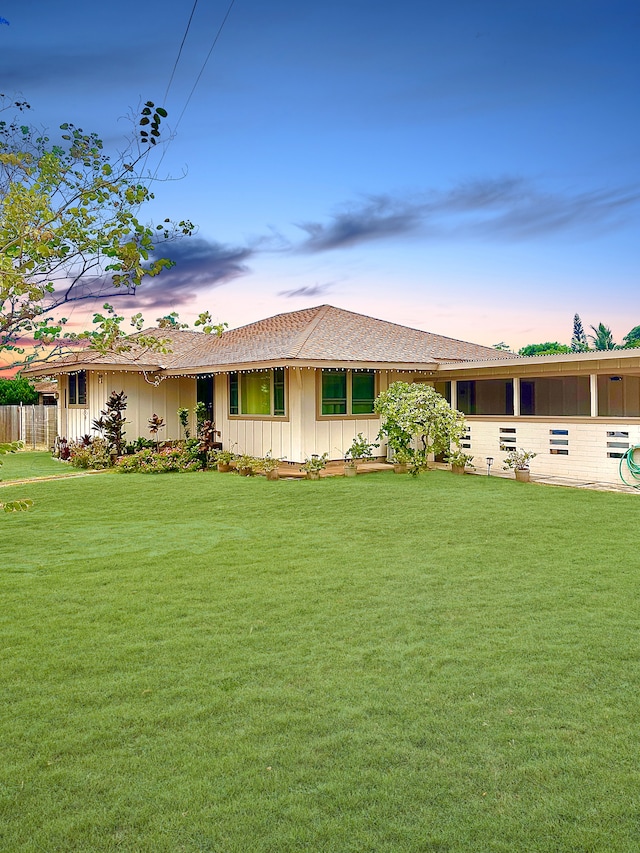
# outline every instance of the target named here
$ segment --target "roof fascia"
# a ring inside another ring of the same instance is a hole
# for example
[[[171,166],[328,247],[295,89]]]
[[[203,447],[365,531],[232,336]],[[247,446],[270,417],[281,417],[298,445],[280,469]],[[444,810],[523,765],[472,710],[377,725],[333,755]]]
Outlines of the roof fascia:
[[[193,376],[205,374],[255,371],[277,367],[308,369],[340,369],[363,370],[378,370],[412,372],[435,372],[437,368],[437,362],[419,362],[414,363],[400,362],[381,362],[361,361],[273,359],[271,360],[225,364],[216,364],[171,368],[159,372],[166,376]]]

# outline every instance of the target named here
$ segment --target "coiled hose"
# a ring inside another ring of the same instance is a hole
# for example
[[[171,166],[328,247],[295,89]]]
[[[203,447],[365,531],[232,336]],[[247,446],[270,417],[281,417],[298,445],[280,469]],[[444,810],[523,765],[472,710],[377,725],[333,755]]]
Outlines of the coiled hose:
[[[620,460],[619,467],[619,471],[620,477],[623,483],[636,489],[640,489],[640,464],[634,461],[634,453],[636,450],[640,451],[640,445],[636,445],[629,448]],[[632,478],[632,483],[625,479],[625,473]]]

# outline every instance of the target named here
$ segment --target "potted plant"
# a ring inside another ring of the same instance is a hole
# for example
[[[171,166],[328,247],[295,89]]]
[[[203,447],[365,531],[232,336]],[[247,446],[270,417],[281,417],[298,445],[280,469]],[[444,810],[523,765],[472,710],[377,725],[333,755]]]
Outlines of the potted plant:
[[[536,453],[519,448],[509,451],[504,461],[503,470],[514,470],[516,479],[521,482],[529,482],[530,478],[529,461],[536,457]]]
[[[408,473],[409,467],[409,463],[411,462],[412,456],[409,448],[399,448],[394,450],[393,457],[393,463],[394,473],[400,474],[404,474]]]
[[[254,470],[257,466],[257,460],[252,456],[248,454],[242,454],[236,458],[236,466],[238,473],[242,476],[253,476]]]
[[[265,475],[267,480],[279,480],[279,466],[281,459],[272,456],[270,450],[264,458],[257,460],[260,469]]]
[[[237,457],[231,450],[220,450],[215,452],[215,461],[219,472],[228,472],[231,468],[231,462]]]
[[[377,443],[368,442],[362,433],[358,433],[353,440],[351,445],[345,453],[345,459],[344,472],[345,476],[355,476],[357,473],[357,466],[359,461],[372,458],[373,454],[373,449],[379,446]]]
[[[474,468],[476,467],[472,464],[473,456],[465,453],[459,448],[454,451],[450,451],[447,456],[447,460],[451,465],[451,469],[453,473],[461,475],[465,474],[465,467]]]
[[[325,468],[328,457],[328,453],[324,452],[321,456],[317,454],[312,454],[311,457],[306,458],[304,463],[300,468],[301,471],[306,473],[306,479],[315,480],[319,479],[321,471]]]

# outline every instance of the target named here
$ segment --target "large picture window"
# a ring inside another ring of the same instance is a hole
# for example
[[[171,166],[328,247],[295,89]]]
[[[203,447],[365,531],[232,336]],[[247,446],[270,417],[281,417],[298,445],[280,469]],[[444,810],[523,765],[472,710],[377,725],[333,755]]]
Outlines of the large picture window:
[[[274,368],[246,373],[231,373],[229,379],[229,411],[230,415],[274,417],[285,417],[285,389],[284,368]]]
[[[68,404],[71,405],[85,406],[87,403],[87,392],[86,371],[80,371],[77,373],[69,374],[69,395]]]
[[[370,370],[357,371],[336,369],[323,369],[321,376],[321,415],[326,416],[373,415],[373,406],[376,395],[376,379],[375,372]]]

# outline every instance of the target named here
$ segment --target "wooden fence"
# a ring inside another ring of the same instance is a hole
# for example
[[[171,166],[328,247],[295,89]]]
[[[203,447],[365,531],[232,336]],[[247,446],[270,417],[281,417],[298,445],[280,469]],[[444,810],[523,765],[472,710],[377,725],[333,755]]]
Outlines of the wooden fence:
[[[53,446],[57,431],[57,406],[47,405],[29,405],[25,406],[0,406],[0,442],[23,441],[26,449],[49,449]]]

